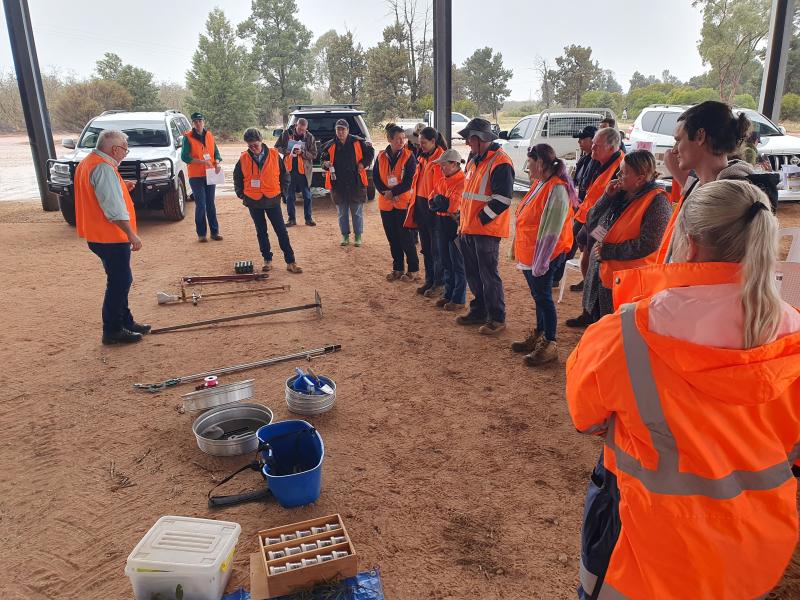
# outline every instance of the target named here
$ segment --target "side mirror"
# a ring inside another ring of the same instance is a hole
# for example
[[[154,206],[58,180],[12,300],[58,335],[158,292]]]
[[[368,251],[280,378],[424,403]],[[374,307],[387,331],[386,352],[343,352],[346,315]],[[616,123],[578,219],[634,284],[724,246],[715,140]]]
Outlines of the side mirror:
[[[508,140],[509,138],[508,136],[509,132],[507,131],[500,131],[498,135],[499,138],[504,140]]]
[[[283,128],[277,128],[273,130],[273,136],[276,137],[276,138],[281,136],[284,130]]]
[[[779,125],[779,130],[782,134],[786,135],[786,131],[787,131],[785,127],[781,125],[780,127]]]
[[[175,145],[176,148],[180,148],[182,146],[183,136],[178,136],[180,137],[176,138]]]
[[[76,145],[76,143],[74,139],[70,138],[63,138],[62,141],[62,146],[69,149],[75,149]]]

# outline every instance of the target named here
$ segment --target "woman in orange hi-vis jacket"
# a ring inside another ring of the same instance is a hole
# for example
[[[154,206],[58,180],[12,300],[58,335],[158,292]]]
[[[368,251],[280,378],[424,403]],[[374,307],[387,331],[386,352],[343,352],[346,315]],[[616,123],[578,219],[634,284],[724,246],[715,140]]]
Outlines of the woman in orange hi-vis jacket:
[[[726,180],[707,183],[687,198],[674,228],[673,262],[639,269],[657,275],[661,290],[606,317],[588,329],[567,363],[567,398],[573,422],[581,433],[604,435],[604,455],[592,475],[584,512],[579,597],[603,599],[748,599],[765,597],[780,580],[798,541],[797,485],[790,466],[800,458],[800,314],[779,298],[776,285],[777,223],[765,194],[750,183]]]

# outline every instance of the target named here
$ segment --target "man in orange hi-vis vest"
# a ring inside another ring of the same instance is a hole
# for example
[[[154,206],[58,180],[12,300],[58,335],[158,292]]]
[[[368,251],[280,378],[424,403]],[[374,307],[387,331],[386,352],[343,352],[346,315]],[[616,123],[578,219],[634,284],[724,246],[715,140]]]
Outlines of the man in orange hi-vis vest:
[[[316,157],[318,152],[316,139],[308,129],[308,122],[306,118],[299,117],[295,124],[283,132],[275,144],[275,148],[283,155],[284,165],[287,172],[286,182],[285,199],[287,206],[287,228],[296,225],[296,212],[295,201],[296,193],[300,192],[303,198],[304,218],[306,226],[316,226],[312,216],[312,200],[311,187],[313,171],[313,161]]]
[[[128,305],[128,294],[133,281],[130,263],[131,251],[139,251],[143,245],[137,234],[136,216],[130,193],[136,182],[124,181],[118,171],[118,166],[128,153],[127,136],[119,130],[107,129],[99,134],[95,148],[77,167],[74,178],[76,225],[78,235],[87,240],[88,246],[101,260],[107,276],[107,283],[102,312],[103,326],[102,344],[132,343],[140,341],[143,334],[150,332],[150,325],[137,323],[134,319]]]

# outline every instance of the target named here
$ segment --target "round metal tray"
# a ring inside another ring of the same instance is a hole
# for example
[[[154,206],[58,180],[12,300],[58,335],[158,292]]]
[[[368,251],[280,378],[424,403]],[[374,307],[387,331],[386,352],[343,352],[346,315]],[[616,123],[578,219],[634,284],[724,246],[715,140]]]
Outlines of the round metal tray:
[[[272,423],[273,414],[270,409],[263,405],[251,403],[236,403],[219,407],[211,410],[198,417],[193,424],[192,429],[197,441],[198,446],[203,452],[216,456],[232,456],[244,454],[255,451],[258,447],[259,442],[256,432],[260,427]],[[211,428],[222,429],[224,438],[231,434],[231,439],[212,439],[205,435]]]
[[[186,394],[182,396],[184,409],[190,413],[196,414],[216,407],[249,399],[253,396],[254,379],[250,379],[229,384],[219,385]]]

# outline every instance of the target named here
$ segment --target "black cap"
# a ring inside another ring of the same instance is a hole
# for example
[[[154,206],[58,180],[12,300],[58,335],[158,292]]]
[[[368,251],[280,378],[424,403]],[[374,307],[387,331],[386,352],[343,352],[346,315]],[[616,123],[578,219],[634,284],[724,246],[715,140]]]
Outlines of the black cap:
[[[580,139],[589,138],[593,138],[598,130],[598,128],[589,124],[588,126],[584,127],[580,133],[573,135],[574,138]]]
[[[479,118],[474,118],[469,121],[465,128],[458,132],[458,133],[463,139],[468,140],[470,136],[476,136],[486,143],[497,139],[497,135],[492,130],[490,122],[485,119]]]
[[[192,121],[197,120],[204,120],[204,115],[200,112],[196,112],[192,113],[191,118]]]
[[[335,127],[337,128],[341,127],[349,130],[349,126],[348,122],[344,119],[340,119],[336,121]]]

